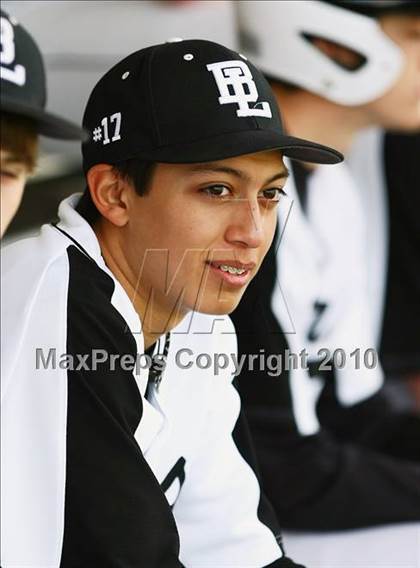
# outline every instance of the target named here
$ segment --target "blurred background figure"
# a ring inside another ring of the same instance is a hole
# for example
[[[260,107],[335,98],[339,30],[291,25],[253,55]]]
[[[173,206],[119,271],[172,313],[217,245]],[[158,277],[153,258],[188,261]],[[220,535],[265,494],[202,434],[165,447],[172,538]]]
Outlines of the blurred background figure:
[[[2,236],[19,207],[27,178],[35,169],[38,145],[38,134],[59,138],[81,140],[83,129],[45,111],[46,99],[46,78],[41,54],[34,40],[14,19],[1,10],[0,16],[1,28],[0,34],[1,50],[0,61],[1,83],[1,232]]]
[[[415,214],[420,210],[420,182],[419,175],[420,133],[410,137],[395,133],[385,135],[383,150],[385,158],[385,168],[389,225],[389,240],[387,274],[387,285],[385,291],[380,351],[385,370],[389,376],[402,378],[406,383],[419,411],[420,409],[420,234],[419,216]],[[417,34],[420,42],[420,26]],[[420,105],[420,87],[418,92]]]
[[[208,39],[235,48],[235,23],[233,6],[227,0],[174,2],[140,0],[99,2],[89,1],[81,3],[69,1],[12,1],[4,0],[1,7],[11,12],[31,31],[43,54],[49,83],[49,109],[77,123],[81,123],[82,111],[89,94],[102,74],[125,55],[142,47],[162,42],[175,37]],[[42,140],[40,147],[40,159],[36,174],[30,181],[36,191],[26,191],[19,213],[6,234],[5,243],[29,232],[35,232],[40,225],[54,217],[59,203],[65,197],[78,190],[83,191],[84,185],[81,168],[80,143]]]
[[[371,296],[382,294],[384,273],[375,272],[376,289],[369,294],[370,269],[368,230],[371,211],[364,207],[360,195],[366,190],[367,176],[356,179],[346,164],[315,169],[290,163],[294,178],[285,186],[291,203],[279,211],[279,232],[261,272],[248,289],[233,317],[239,336],[239,353],[272,355],[308,353],[306,369],[302,361],[283,369],[244,369],[238,381],[256,445],[266,491],[285,527],[318,530],[346,529],[395,522],[420,520],[420,416],[385,394],[383,369],[375,351],[377,340],[374,320],[380,305],[371,306]],[[309,1],[255,2],[238,2],[240,49],[266,74],[279,100],[287,130],[293,135],[320,140],[348,155],[358,132],[373,126],[410,132],[420,129],[420,4],[412,1],[372,2]]]
[[[364,208],[368,222],[366,226],[366,245],[369,279],[368,283],[369,303],[372,313],[374,332],[389,391],[420,409],[420,224],[418,220],[418,212],[420,208],[420,133],[387,132],[373,128],[364,132],[357,138],[350,155],[350,166],[357,179]],[[420,27],[417,34],[420,42]]]

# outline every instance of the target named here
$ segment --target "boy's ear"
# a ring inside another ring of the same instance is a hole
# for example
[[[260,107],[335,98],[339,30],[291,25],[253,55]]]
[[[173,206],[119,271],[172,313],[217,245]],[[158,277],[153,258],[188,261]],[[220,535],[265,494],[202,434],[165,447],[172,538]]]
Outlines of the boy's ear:
[[[114,225],[120,227],[124,226],[128,221],[128,215],[126,194],[127,188],[113,166],[109,164],[97,164],[88,170],[87,177],[87,181],[92,200],[102,216]]]

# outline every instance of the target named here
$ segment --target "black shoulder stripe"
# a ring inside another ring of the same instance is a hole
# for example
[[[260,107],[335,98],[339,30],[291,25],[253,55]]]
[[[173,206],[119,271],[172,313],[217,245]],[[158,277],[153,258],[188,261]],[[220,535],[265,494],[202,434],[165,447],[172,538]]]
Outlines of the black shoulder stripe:
[[[180,568],[178,534],[170,508],[158,483],[133,436],[142,416],[142,400],[131,371],[124,371],[118,365],[114,371],[107,362],[92,370],[68,370],[67,466],[66,472],[65,521],[61,568],[74,568],[92,566],[130,568],[134,566],[153,568]],[[69,246],[68,253],[70,268],[68,302],[67,350],[70,355],[89,353],[92,347],[111,353],[136,354],[135,339],[127,331],[126,323],[110,302],[114,288],[113,280],[74,246]]]

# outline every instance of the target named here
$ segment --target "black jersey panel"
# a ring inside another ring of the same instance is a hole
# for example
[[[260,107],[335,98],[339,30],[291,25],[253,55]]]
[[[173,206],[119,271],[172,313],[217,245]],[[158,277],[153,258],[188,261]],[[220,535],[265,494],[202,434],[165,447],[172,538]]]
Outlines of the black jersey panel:
[[[420,223],[419,219],[420,203],[420,134],[412,135],[386,134],[384,142],[384,155],[389,218],[389,252],[387,281],[381,347],[381,354],[384,370],[389,374],[395,375],[420,372]]]
[[[336,382],[332,379],[324,388],[317,404],[317,411],[320,422],[328,431],[333,432],[338,442],[345,442],[356,443],[389,456],[404,460],[420,462],[420,415],[414,411],[397,409],[385,389],[381,389],[370,397],[356,404],[346,407],[339,403],[336,393]]]
[[[286,435],[282,433],[276,438],[255,437],[260,467],[263,473],[264,489],[274,506],[281,525],[285,528],[303,530],[326,531],[359,528],[390,523],[420,521],[420,465],[397,460],[360,446],[339,443],[323,431],[312,436]],[[258,434],[258,424],[254,424],[254,433]]]
[[[270,407],[275,413],[281,407],[290,409],[292,405],[288,371],[283,367],[277,376],[268,375],[263,365],[258,362],[260,355],[266,362],[270,356],[283,356],[288,348],[287,340],[271,308],[271,300],[276,285],[278,287],[276,250],[278,245],[277,233],[259,271],[249,285],[237,308],[231,315],[237,336],[239,357],[244,356],[244,364],[237,383],[245,409],[249,404],[254,409],[262,406],[265,412]]]
[[[132,372],[116,365],[114,370],[109,360],[90,369],[68,369],[67,465],[66,470],[65,521],[61,568],[83,568],[90,566],[129,568],[179,568],[178,554],[179,548],[178,535],[170,508],[133,435],[141,419],[142,401]],[[91,354],[92,349],[99,349],[108,354],[136,354],[136,344],[123,318],[110,302],[114,288],[114,281],[86,255],[73,245],[68,250],[69,267],[67,351],[72,356]]]
[[[245,460],[252,468],[258,479],[261,483],[261,477],[258,465],[257,460],[247,422],[244,412],[241,412],[233,432],[233,438],[238,449]],[[259,520],[264,524],[270,528],[283,551],[281,533],[279,525],[274,510],[262,490],[260,494],[260,499],[257,511]]]

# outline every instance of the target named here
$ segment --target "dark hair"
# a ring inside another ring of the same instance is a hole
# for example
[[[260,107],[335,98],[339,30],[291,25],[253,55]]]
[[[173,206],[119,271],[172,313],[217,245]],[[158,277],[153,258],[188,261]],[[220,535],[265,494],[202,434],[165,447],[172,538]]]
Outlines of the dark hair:
[[[14,160],[22,164],[25,168],[27,173],[32,173],[35,169],[38,153],[38,137],[35,122],[25,117],[6,112],[2,112],[1,117],[1,145],[2,149],[10,153]]]
[[[141,161],[136,158],[132,158],[114,165],[114,169],[123,179],[132,183],[136,192],[139,196],[143,196],[147,194],[150,188],[150,183],[156,166],[156,162],[145,161]]]
[[[124,180],[132,184],[136,192],[139,196],[143,196],[147,194],[150,188],[150,183],[156,167],[156,162],[142,161],[136,158],[132,158],[113,165],[113,170]],[[75,210],[80,214],[92,225],[98,220],[100,214],[93,201],[88,187],[87,186]]]

